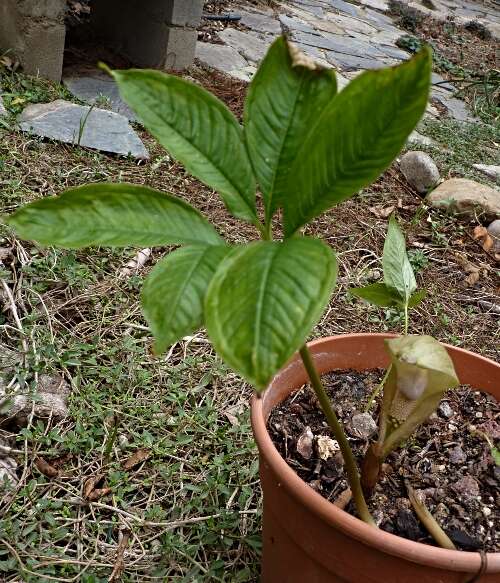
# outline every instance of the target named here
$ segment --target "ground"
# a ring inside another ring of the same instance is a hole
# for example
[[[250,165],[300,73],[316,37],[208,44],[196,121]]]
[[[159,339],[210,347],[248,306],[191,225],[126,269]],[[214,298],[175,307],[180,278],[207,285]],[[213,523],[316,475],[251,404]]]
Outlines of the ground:
[[[217,358],[203,331],[174,345],[165,356],[153,356],[152,339],[139,310],[140,284],[152,265],[169,250],[155,248],[143,269],[123,275],[123,267],[136,256],[136,250],[89,249],[75,252],[47,249],[15,238],[11,230],[1,226],[1,248],[4,306],[0,329],[6,381],[29,391],[41,373],[62,375],[72,388],[68,418],[46,424],[28,417],[28,425],[18,433],[9,424],[0,428],[18,463],[19,484],[13,497],[4,497],[0,530],[0,580],[107,582],[118,563],[120,540],[127,542],[122,581],[258,581],[261,503],[256,449],[251,437],[248,406],[252,391]],[[377,279],[388,214],[394,209],[406,234],[419,286],[427,290],[427,298],[412,314],[411,329],[498,360],[499,335],[498,314],[483,309],[485,301],[498,306],[498,262],[472,238],[473,228],[483,222],[481,215],[472,220],[432,210],[404,179],[396,162],[375,184],[315,221],[308,232],[321,237],[337,251],[340,267],[339,280],[330,305],[312,336],[361,331],[401,331],[401,313],[370,307],[349,295],[348,287]],[[31,137],[16,130],[14,118],[27,103],[51,101],[59,97],[72,98],[65,89],[12,72],[12,62],[6,58],[0,73],[9,115],[0,119],[0,166],[1,212],[7,215],[24,202],[59,193],[68,187],[95,181],[125,181],[152,186],[182,197],[205,213],[231,242],[245,241],[258,237],[254,229],[231,219],[217,195],[192,178],[140,127],[136,128],[152,156],[144,163]],[[436,145],[423,148],[433,156],[443,177],[466,176],[494,185],[470,167],[472,163],[499,164],[500,133],[495,111],[489,107],[481,123],[463,124],[452,119],[425,119],[420,130],[436,140]],[[188,74],[224,100],[240,117],[247,83],[197,66]],[[93,491],[92,477],[98,489],[110,488],[90,505],[81,501],[82,491]],[[38,461],[41,456],[59,472],[55,479]],[[145,459],[127,464],[123,464],[139,449]],[[480,277],[471,284],[471,266]],[[496,63],[487,61],[489,71]]]

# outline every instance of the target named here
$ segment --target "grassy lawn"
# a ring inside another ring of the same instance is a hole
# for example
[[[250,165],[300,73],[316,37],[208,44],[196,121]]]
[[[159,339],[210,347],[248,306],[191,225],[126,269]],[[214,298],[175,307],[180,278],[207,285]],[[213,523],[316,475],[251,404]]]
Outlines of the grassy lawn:
[[[4,381],[26,392],[32,390],[40,373],[61,374],[72,387],[69,418],[45,424],[32,418],[19,434],[6,425],[0,429],[0,436],[10,438],[20,465],[18,489],[3,498],[0,522],[0,581],[59,581],[108,582],[123,536],[127,543],[122,581],[257,582],[259,568],[261,503],[257,455],[249,425],[250,389],[218,360],[203,331],[173,346],[166,355],[155,357],[151,350],[152,340],[140,312],[139,296],[142,280],[151,266],[169,250],[156,248],[144,268],[127,276],[120,272],[138,251],[93,248],[75,252],[43,248],[15,238],[9,230],[1,226],[2,277],[12,294],[12,302],[4,291],[0,330],[0,343],[10,358],[3,371]],[[428,297],[415,311],[410,329],[497,359],[500,336],[497,315],[485,313],[477,302],[498,299],[499,265],[472,238],[473,223],[430,210],[406,182],[394,164],[373,186],[316,221],[308,231],[326,240],[339,253],[339,282],[329,307],[313,336],[359,331],[401,331],[401,313],[369,306],[349,295],[347,288],[380,278],[380,260],[387,223],[387,210],[392,206],[407,234],[411,259]],[[145,132],[140,133],[152,155],[147,165],[41,140],[16,132],[11,116],[0,127],[0,180],[2,213],[8,214],[24,202],[59,193],[65,188],[94,181],[127,181],[151,186],[183,197],[213,219],[232,243],[257,237],[252,227],[237,222],[228,215],[217,195],[186,174]],[[467,127],[447,122],[426,122],[421,130],[447,147],[429,149],[444,176],[464,175],[488,182],[471,170],[471,163],[498,163],[499,127],[483,124]],[[67,96],[60,88],[7,72],[0,81],[9,94],[5,103],[13,115],[29,102],[46,101]],[[245,84],[195,69],[192,74],[240,115]],[[82,501],[82,493],[91,478],[110,491],[91,504]],[[60,465],[59,477],[50,480],[34,464],[38,456]],[[124,469],[123,463],[140,448],[149,457],[131,469]],[[466,281],[468,263],[478,267],[481,277],[472,287]],[[14,320],[13,303],[20,321]]]

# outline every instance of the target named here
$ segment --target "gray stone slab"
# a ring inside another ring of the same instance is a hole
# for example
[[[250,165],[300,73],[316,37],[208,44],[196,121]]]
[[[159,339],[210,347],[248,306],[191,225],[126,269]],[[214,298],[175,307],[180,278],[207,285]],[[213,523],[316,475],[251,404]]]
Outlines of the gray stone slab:
[[[338,53],[372,59],[377,58],[383,58],[388,56],[378,48],[363,40],[344,36],[325,33],[321,35],[311,35],[307,33],[298,32],[291,37],[300,43],[316,47],[317,48],[329,50]]]
[[[230,46],[213,44],[209,43],[197,42],[196,56],[202,64],[213,68],[219,71],[226,73],[233,71],[242,69],[248,66],[248,61],[240,55],[236,49]]]
[[[389,10],[389,3],[385,0],[358,0],[361,5],[370,7],[380,11],[385,12]]]
[[[315,29],[310,25],[300,18],[292,17],[283,14],[279,16],[279,21],[282,27],[284,32],[289,32],[291,33],[296,31],[305,32],[311,34],[315,34]]]
[[[142,142],[125,117],[114,112],[77,105],[61,99],[50,103],[31,105],[25,108],[18,120],[21,130],[43,137],[48,138],[62,142],[86,147],[106,152],[132,156],[138,159],[148,159],[149,155]]]
[[[447,110],[447,115],[458,121],[472,123],[480,121],[470,113],[464,102],[456,98],[448,96],[450,94],[434,94],[433,91],[432,97],[440,102]]]
[[[451,92],[455,91],[455,87],[448,82],[440,75],[432,71],[431,78],[431,82],[434,89],[439,91],[440,89],[446,91]]]
[[[378,69],[386,66],[386,64],[376,59],[372,59],[356,56],[342,54],[329,51],[326,55],[327,60],[336,67],[344,71],[353,71],[369,69]]]
[[[436,147],[439,145],[436,141],[429,137],[422,134],[415,130],[410,135],[407,141],[408,144],[413,146],[417,145],[422,146],[432,146]]]
[[[366,35],[371,35],[375,34],[379,31],[374,25],[357,18],[347,15],[329,13],[323,22],[323,26],[332,23],[338,26],[340,30],[348,34],[355,32]],[[318,28],[322,27],[318,24]],[[334,33],[338,31],[330,31]]]
[[[396,28],[393,21],[391,17],[380,13],[369,8],[365,8],[362,13],[364,20],[371,23],[375,23],[380,30],[395,30]]]
[[[271,37],[258,36],[249,32],[244,32],[234,28],[229,27],[218,33],[218,36],[228,45],[235,49],[246,59],[252,63],[257,63],[261,61],[265,55],[272,41]]]
[[[389,57],[393,58],[397,60],[401,61],[409,59],[411,55],[407,52],[399,48],[386,45],[378,44],[374,44],[379,50]]]
[[[258,32],[266,32],[275,35],[279,35],[281,32],[281,28],[280,24],[272,14],[269,14],[257,12],[238,12],[241,16],[241,23],[249,28],[257,31]]]
[[[348,14],[352,16],[356,16],[360,14],[360,9],[355,5],[350,3],[343,0],[330,0],[330,5],[335,9],[343,13]]]
[[[65,76],[62,81],[72,94],[82,101],[92,105],[97,104],[102,106],[104,101],[108,103],[110,110],[125,116],[131,121],[138,121],[137,117],[130,107],[121,99],[116,82],[106,74],[96,71],[95,73]]]

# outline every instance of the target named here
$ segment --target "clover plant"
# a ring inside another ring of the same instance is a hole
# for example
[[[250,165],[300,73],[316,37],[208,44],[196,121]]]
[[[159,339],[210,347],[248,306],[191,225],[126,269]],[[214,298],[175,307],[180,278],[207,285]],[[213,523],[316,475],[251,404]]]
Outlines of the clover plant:
[[[255,226],[261,240],[233,246],[226,243],[211,223],[183,200],[146,187],[123,184],[89,184],[28,205],[14,213],[8,220],[20,237],[71,249],[94,245],[127,246],[180,246],[156,265],[145,282],[142,294],[143,311],[155,338],[155,349],[158,353],[204,324],[218,355],[260,393],[295,352],[299,350],[324,412],[341,446],[359,517],[373,525],[362,491],[358,469],[349,444],[325,392],[305,341],[329,302],[337,273],[336,255],[324,241],[301,234],[308,223],[374,181],[393,161],[426,109],[430,81],[431,55],[427,47],[400,66],[362,73],[339,93],[334,72],[318,66],[281,37],[272,45],[250,85],[245,105],[243,127],[221,101],[200,87],[181,78],[156,71],[122,70],[112,72],[122,95],[145,126],[190,173],[219,193],[231,215]],[[388,423],[383,448],[384,455],[399,439],[398,429],[388,421],[399,420],[395,405],[403,386],[416,382],[419,396],[416,404],[434,402],[435,379],[441,389],[444,381],[427,350],[426,340],[416,343],[407,337],[389,344],[394,366],[386,397]],[[413,424],[414,409],[406,420]]]

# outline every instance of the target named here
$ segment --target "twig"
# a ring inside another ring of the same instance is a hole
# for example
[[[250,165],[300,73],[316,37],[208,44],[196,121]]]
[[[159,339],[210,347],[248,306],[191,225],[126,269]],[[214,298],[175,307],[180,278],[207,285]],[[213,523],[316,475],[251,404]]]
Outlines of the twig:
[[[25,356],[28,352],[28,348],[22,323],[19,317],[17,309],[13,295],[9,287],[4,279],[2,279],[2,284],[5,292],[7,296],[9,302],[9,306],[13,316],[17,328],[19,332],[21,337],[21,341],[23,349]]]
[[[124,553],[128,543],[130,536],[130,531],[125,529],[122,533],[122,537],[117,549],[117,554],[114,566],[111,574],[109,579],[109,583],[113,583],[113,582],[118,580],[123,572],[124,568]]]

